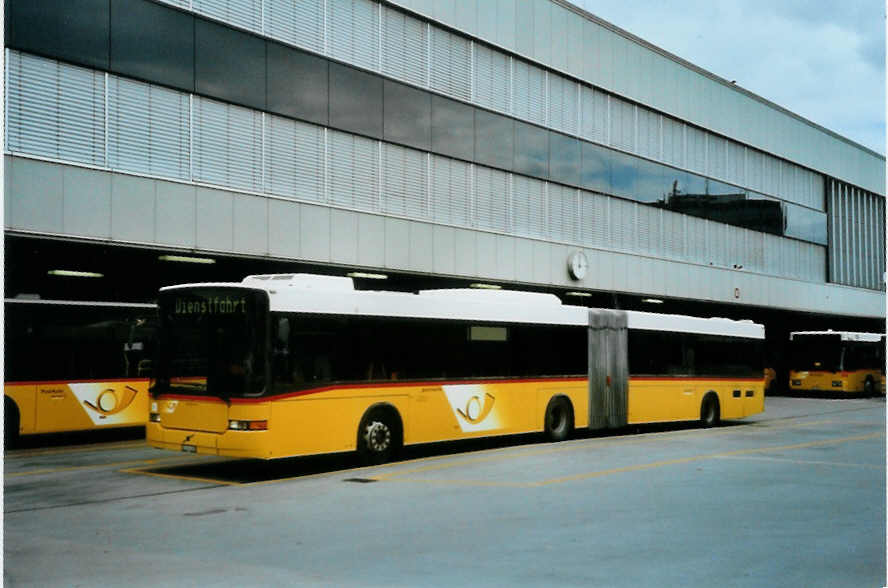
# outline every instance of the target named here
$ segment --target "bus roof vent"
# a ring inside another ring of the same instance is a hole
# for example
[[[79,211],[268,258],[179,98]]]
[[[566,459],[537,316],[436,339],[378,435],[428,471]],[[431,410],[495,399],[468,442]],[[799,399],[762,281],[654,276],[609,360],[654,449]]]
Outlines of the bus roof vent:
[[[354,291],[353,278],[312,274],[266,274],[264,275],[253,275],[245,277],[242,283],[255,285],[264,288],[275,288],[288,287],[303,290],[338,291]]]

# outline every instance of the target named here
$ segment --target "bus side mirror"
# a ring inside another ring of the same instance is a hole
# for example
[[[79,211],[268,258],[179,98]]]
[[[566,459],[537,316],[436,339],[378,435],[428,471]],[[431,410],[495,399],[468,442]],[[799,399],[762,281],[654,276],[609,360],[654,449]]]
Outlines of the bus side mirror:
[[[290,330],[289,319],[287,318],[282,318],[278,321],[277,332],[277,339],[281,346],[286,347],[289,341]]]

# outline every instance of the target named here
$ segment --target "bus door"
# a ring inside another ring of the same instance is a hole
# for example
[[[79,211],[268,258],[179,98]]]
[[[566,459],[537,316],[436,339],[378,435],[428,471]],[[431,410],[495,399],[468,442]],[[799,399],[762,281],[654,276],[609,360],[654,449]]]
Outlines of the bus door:
[[[589,313],[588,342],[589,429],[615,428],[625,426],[628,417],[628,319],[625,312],[609,310],[591,309]]]

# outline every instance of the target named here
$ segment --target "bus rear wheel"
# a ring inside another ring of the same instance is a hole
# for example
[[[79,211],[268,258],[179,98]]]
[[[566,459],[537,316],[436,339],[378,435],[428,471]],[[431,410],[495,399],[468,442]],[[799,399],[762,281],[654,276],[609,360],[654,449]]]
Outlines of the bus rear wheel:
[[[700,425],[707,428],[712,427],[718,424],[720,420],[720,408],[718,398],[714,393],[709,393],[704,398],[701,407]]]
[[[392,409],[378,407],[370,410],[364,415],[359,426],[357,444],[358,452],[363,462],[371,464],[379,464],[387,462],[395,457],[402,443],[402,432],[399,420]]]
[[[4,402],[4,444],[6,448],[12,447],[17,443],[19,435],[20,419],[19,411],[17,405],[9,397],[5,397]]]
[[[572,407],[570,401],[563,397],[555,397],[550,400],[547,407],[545,416],[544,427],[545,433],[550,440],[554,442],[562,441],[568,438],[572,432],[574,420]]]
[[[875,386],[873,379],[869,376],[867,376],[863,386],[863,394],[866,396],[874,396]]]

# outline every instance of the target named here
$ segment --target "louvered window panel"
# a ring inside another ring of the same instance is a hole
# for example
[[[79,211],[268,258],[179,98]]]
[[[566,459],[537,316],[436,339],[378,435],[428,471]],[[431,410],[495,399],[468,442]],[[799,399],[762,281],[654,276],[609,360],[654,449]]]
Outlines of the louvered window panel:
[[[369,0],[327,0],[328,54],[334,58],[374,71],[379,71],[379,32],[378,13],[379,5]]]
[[[434,221],[446,224],[467,227],[471,225],[471,196],[472,184],[470,164],[460,161],[433,155],[431,159],[432,173],[431,216]]]
[[[708,264],[713,261],[710,249],[709,225],[711,224],[709,220],[688,216],[678,221],[685,227],[686,233],[676,236],[688,245],[684,248],[684,258],[690,261],[699,263]]]
[[[610,99],[610,124],[609,145],[629,151],[634,151],[635,147],[635,105],[616,98]]]
[[[707,242],[709,254],[709,262],[718,267],[732,267],[733,263],[730,262],[728,254],[728,243],[727,226],[723,224],[715,222],[707,221],[707,231],[708,237]]]
[[[475,166],[475,227],[505,232],[508,226],[509,180],[509,174],[486,167]]]
[[[684,255],[684,221],[691,218],[680,214],[664,210],[662,214],[663,238],[664,251],[669,258],[676,259],[683,259]]]
[[[259,112],[195,96],[193,103],[194,146],[192,167],[194,180],[229,187],[257,191],[262,191],[262,116]]]
[[[706,173],[706,135],[704,131],[687,125],[685,129],[686,133],[687,167],[700,173]]]
[[[570,243],[578,242],[577,232],[578,190],[556,184],[548,183],[548,225],[550,238],[555,241]]]
[[[329,181],[329,200],[332,204],[362,210],[379,211],[379,142],[361,137],[329,130],[327,138],[330,142]]]
[[[266,114],[265,147],[265,191],[276,195],[312,201],[324,201],[324,133],[321,127]]]
[[[610,248],[609,242],[608,197],[587,192],[581,192],[581,198],[580,239],[582,244],[592,247]]]
[[[522,236],[542,238],[547,237],[546,225],[545,182],[514,174],[512,186],[512,200],[513,232]]]
[[[513,114],[519,118],[542,125],[546,125],[546,109],[545,105],[546,91],[546,74],[543,70],[520,60],[513,59]]]
[[[660,129],[659,114],[644,108],[639,107],[637,110],[638,126],[638,142],[637,151],[640,155],[655,159],[660,159]]]
[[[8,66],[9,70],[7,147],[11,151],[101,166],[105,166],[105,74],[17,52],[10,50]]]
[[[764,232],[746,230],[746,256],[749,271],[765,272],[764,253]]]
[[[634,212],[634,203],[629,201],[613,198],[610,201],[609,212],[611,247],[623,251],[634,251],[635,247],[634,242],[634,237],[635,233],[634,228],[635,223]]]
[[[391,8],[383,7],[383,38],[382,69],[383,73],[421,87],[426,87],[428,72],[428,60],[427,53],[428,49],[427,34],[428,26],[423,22]]]
[[[129,171],[165,177],[190,180],[190,104],[189,95],[164,88],[111,76],[109,80],[108,148],[109,166],[113,169]]]
[[[713,177],[721,179],[725,179],[727,174],[726,171],[726,163],[727,143],[725,139],[711,134],[708,135],[708,174]]]
[[[762,191],[774,195],[779,195],[779,161],[768,154],[763,155],[763,164]]]
[[[806,203],[813,208],[823,211],[825,211],[825,196],[826,192],[824,176],[818,173],[805,170],[807,178],[806,184],[807,188]]]
[[[474,99],[476,103],[484,107],[506,113],[510,113],[510,96],[511,64],[509,56],[504,53],[490,49],[483,45],[477,43],[474,48]]]
[[[264,10],[265,28],[265,34],[271,37],[293,45],[309,49],[317,53],[323,53],[324,47],[324,0],[265,0]]]
[[[782,239],[776,236],[768,234],[764,234],[764,264],[766,273],[775,276],[781,275],[781,258],[780,243]]]
[[[663,136],[663,141],[662,160],[673,165],[681,167],[685,166],[684,145],[684,125],[674,119],[665,116],[662,118]]]
[[[430,82],[431,88],[444,94],[455,98],[467,101],[471,101],[471,44],[466,38],[453,34],[438,28],[433,27],[431,31]]]
[[[192,9],[196,12],[238,27],[250,30],[255,32],[262,33],[262,0],[192,0]]]
[[[572,134],[578,134],[578,84],[555,74],[549,74],[549,98],[548,102],[549,112],[549,126],[556,129]]]
[[[159,0],[160,2],[171,5],[181,8],[188,9],[192,0]]]
[[[637,226],[637,240],[638,252],[656,254],[660,252],[660,241],[659,216],[661,209],[650,206],[640,204],[636,204]]]
[[[763,153],[754,149],[747,149],[747,180],[748,184],[752,189],[760,191],[763,190],[763,180],[762,180],[764,157]]]
[[[582,109],[580,134],[585,138],[589,140],[601,143],[606,143],[606,137],[608,101],[607,94],[597,90],[584,86],[582,86],[581,105]]]
[[[727,141],[726,175],[725,179],[735,184],[744,185],[746,180],[745,173],[745,147],[738,143],[731,141]]]
[[[383,212],[419,219],[428,219],[428,185],[427,154],[419,151],[389,144],[383,144]]]

